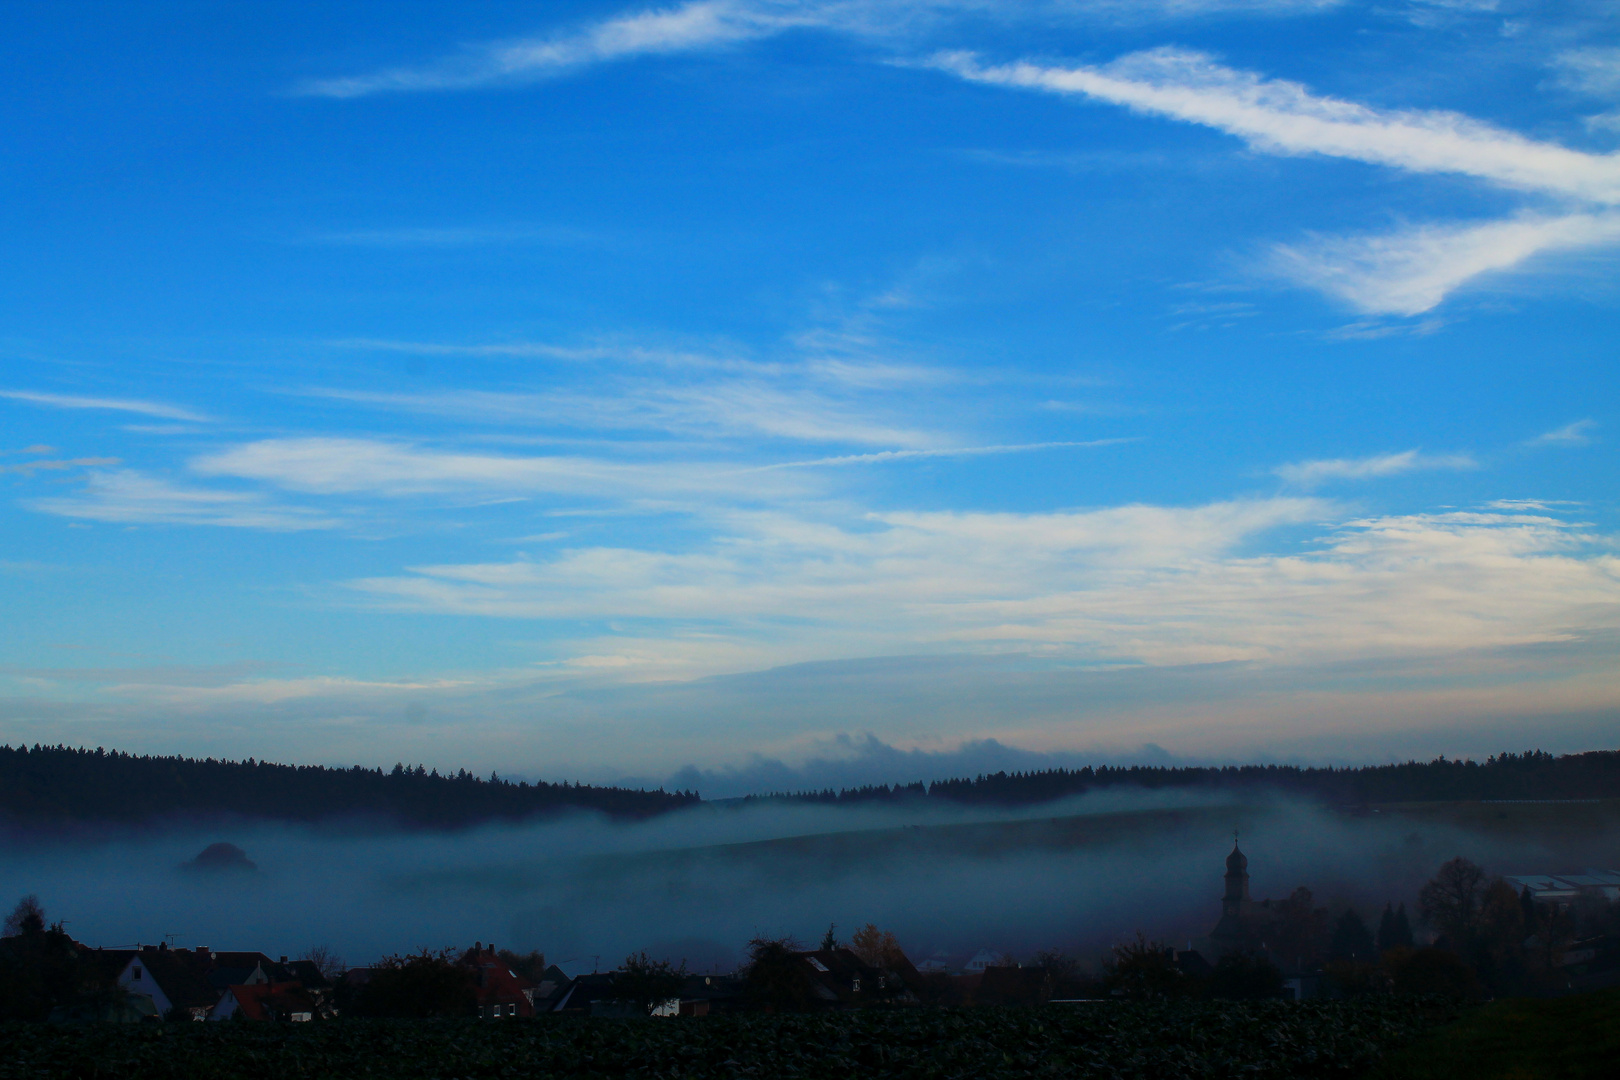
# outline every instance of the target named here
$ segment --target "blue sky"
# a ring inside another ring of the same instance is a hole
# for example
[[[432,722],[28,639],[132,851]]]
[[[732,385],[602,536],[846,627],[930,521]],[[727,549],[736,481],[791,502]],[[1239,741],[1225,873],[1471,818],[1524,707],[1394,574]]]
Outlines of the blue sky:
[[[965,768],[983,741],[1064,760],[1157,747],[1188,758],[1337,760],[1611,745],[1619,697],[1620,561],[1616,555],[1616,254],[1620,246],[1620,20],[1608,3],[1412,2],[702,0],[670,5],[12,5],[0,54],[0,598],[0,739],[372,765],[403,759],[535,775],[654,777],[882,753]]]

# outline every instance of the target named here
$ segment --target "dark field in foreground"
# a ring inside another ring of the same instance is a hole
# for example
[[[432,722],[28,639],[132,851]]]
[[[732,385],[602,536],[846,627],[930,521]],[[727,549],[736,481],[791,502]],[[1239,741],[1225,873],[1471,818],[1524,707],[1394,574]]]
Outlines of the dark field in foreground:
[[[1025,1009],[859,1011],[805,1015],[745,1015],[659,1020],[345,1021],[305,1024],[12,1025],[0,1030],[0,1078],[62,1078],[289,1080],[302,1077],[477,1078],[513,1077],[814,1078],[1032,1077],[1169,1079],[1243,1076],[1249,1078],[1354,1077],[1368,1070],[1383,1053],[1454,1017],[1454,1010],[1417,1000],[1385,998],[1358,1002],[1142,1004],[1110,1002]]]
[[[1620,991],[1613,990],[1549,1000],[1505,999],[1468,1011],[1458,1022],[1433,1030],[1408,1047],[1389,1056],[1368,1074],[1367,1080],[1585,1080],[1620,1076]]]

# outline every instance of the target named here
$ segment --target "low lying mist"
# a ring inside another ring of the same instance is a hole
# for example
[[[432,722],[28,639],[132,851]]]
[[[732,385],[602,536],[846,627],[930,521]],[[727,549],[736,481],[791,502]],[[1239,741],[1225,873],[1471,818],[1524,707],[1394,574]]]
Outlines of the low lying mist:
[[[158,941],[294,955],[323,943],[357,966],[391,952],[488,942],[604,971],[641,948],[700,970],[730,970],[752,936],[788,934],[813,943],[835,922],[841,939],[868,921],[893,931],[915,961],[988,949],[1022,955],[1053,946],[1089,959],[1136,930],[1180,944],[1206,934],[1218,917],[1225,858],[1237,829],[1249,858],[1253,895],[1280,898],[1301,884],[1332,910],[1350,904],[1374,916],[1386,901],[1413,903],[1418,889],[1444,859],[1463,853],[1494,873],[1524,873],[1620,862],[1615,828],[1547,829],[1496,814],[1370,813],[1355,817],[1305,802],[1249,795],[1111,790],[1011,812],[928,803],[832,807],[788,803],[708,804],[634,824],[581,815],[447,834],[397,834],[250,824],[182,826],[114,839],[7,841],[0,848],[1,903],[31,891],[80,942],[111,947]],[[235,844],[243,862],[213,873],[197,870],[196,857],[211,844]]]

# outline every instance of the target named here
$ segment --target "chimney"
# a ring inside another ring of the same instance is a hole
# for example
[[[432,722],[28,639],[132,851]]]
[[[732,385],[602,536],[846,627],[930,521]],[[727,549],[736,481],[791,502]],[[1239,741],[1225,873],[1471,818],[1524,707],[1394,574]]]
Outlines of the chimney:
[[[205,946],[197,946],[194,951],[198,956],[207,957],[210,953],[209,947]]]
[[[281,955],[279,959],[279,963],[283,965],[287,964],[289,958],[285,955]]]

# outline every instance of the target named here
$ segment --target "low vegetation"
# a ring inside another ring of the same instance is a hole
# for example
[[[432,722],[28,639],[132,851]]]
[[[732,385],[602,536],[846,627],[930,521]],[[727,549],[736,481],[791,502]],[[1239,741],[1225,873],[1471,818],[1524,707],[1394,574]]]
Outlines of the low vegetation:
[[[1110,1002],[1025,1009],[942,1010],[876,1009],[802,1015],[743,1014],[702,1018],[630,1020],[373,1021],[347,1020],[309,1024],[15,1025],[0,1028],[0,1080],[45,1077],[202,1080],[291,1080],[303,1077],[501,1077],[828,1078],[1041,1077],[1164,1080],[1242,1076],[1253,1080],[1356,1076],[1375,1064],[1381,1055],[1455,1015],[1448,1007],[1417,999],[1387,998],[1354,1002]]]
[[[1620,1066],[1620,989],[1554,999],[1502,999],[1469,1011],[1453,1024],[1438,1027],[1407,1047],[1384,1058],[1366,1074],[1364,1080],[1580,1080],[1614,1077]]]

